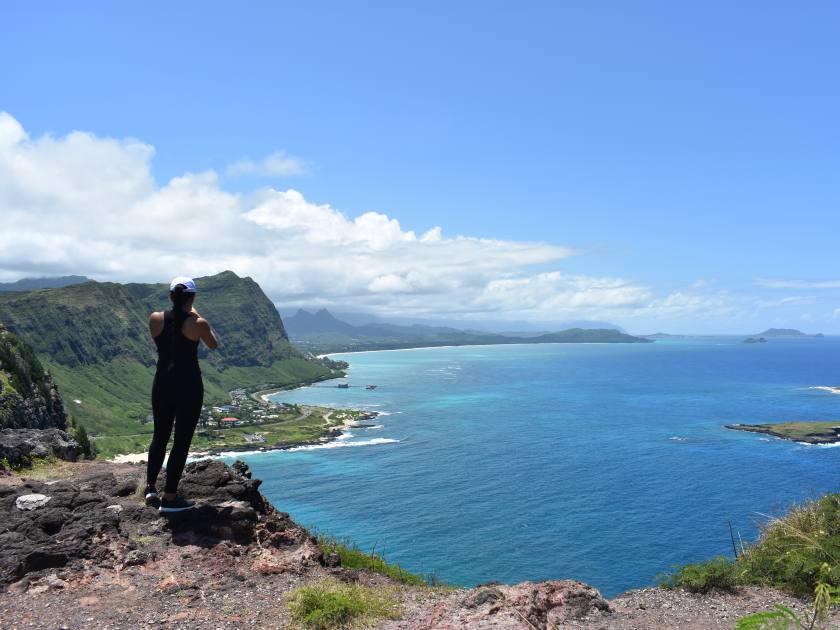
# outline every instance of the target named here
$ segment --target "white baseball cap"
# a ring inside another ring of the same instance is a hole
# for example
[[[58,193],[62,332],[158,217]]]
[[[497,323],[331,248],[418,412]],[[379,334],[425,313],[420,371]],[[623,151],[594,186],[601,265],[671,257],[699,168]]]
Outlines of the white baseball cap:
[[[193,293],[193,294],[197,292],[196,286],[194,282],[191,278],[184,276],[180,276],[173,279],[170,284],[170,291],[174,291],[178,285],[183,285],[185,288],[184,292],[187,293]]]

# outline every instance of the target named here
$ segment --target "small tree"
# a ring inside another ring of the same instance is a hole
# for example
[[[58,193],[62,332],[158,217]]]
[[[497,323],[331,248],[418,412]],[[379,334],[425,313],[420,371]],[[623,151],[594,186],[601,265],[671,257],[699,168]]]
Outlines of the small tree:
[[[84,426],[78,423],[74,423],[76,424],[74,433],[74,437],[81,447],[82,453],[86,459],[93,459],[95,456],[95,450],[89,438],[86,430]]]

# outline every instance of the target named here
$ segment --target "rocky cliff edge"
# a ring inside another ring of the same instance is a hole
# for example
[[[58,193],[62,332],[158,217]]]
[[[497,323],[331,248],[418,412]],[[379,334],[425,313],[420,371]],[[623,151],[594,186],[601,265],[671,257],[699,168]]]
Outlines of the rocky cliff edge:
[[[730,628],[739,615],[766,609],[778,602],[802,611],[809,605],[768,589],[744,589],[736,594],[702,596],[658,589],[635,590],[607,602],[595,588],[570,579],[515,584],[486,584],[469,590],[401,585],[380,574],[341,567],[337,554],[325,555],[315,538],[286,514],[274,508],[259,491],[260,484],[241,461],[231,467],[212,459],[188,464],[181,485],[182,493],[199,504],[195,511],[167,518],[143,504],[141,467],[100,462],[62,463],[58,477],[38,480],[9,476],[0,478],[0,618],[1,628],[143,628],[148,627],[197,628],[282,628],[291,625],[287,596],[294,588],[326,579],[387,589],[399,599],[399,615],[379,621],[375,627],[390,630],[602,628]]]

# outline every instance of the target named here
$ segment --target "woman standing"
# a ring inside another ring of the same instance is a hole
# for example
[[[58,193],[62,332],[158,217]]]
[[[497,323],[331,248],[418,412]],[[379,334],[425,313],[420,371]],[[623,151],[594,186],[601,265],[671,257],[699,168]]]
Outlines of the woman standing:
[[[199,342],[203,341],[208,348],[215,349],[218,345],[218,340],[210,325],[193,307],[196,291],[195,282],[190,278],[181,276],[173,279],[170,285],[170,298],[174,308],[161,312],[153,312],[149,319],[149,327],[158,352],[157,366],[152,389],[152,405],[154,421],[154,432],[148,455],[146,498],[147,505],[158,501],[156,482],[166,454],[166,447],[174,426],[174,442],[167,462],[165,491],[159,502],[159,511],[163,513],[184,511],[194,508],[194,504],[177,497],[177,489],[203,404],[203,383],[197,357]]]

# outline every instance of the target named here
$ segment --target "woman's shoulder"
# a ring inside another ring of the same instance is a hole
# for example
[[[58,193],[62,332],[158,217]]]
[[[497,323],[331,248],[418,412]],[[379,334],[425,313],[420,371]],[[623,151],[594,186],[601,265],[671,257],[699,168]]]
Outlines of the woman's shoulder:
[[[165,326],[164,312],[152,312],[149,317],[149,329],[153,338],[157,337],[163,330]]]

